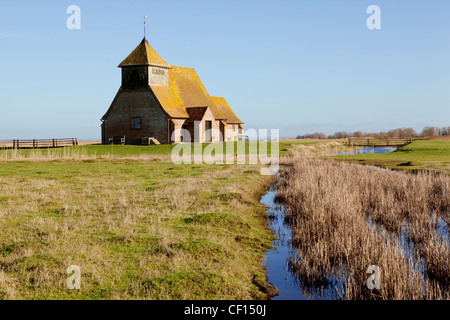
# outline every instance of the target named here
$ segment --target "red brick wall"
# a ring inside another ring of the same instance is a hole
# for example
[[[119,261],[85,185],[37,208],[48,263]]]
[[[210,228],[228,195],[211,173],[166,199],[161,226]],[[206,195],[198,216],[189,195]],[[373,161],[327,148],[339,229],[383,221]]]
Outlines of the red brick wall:
[[[150,89],[143,90],[123,90],[119,91],[105,119],[103,133],[104,131],[103,143],[107,143],[109,137],[118,136],[126,136],[126,144],[141,144],[141,137],[154,137],[162,143],[169,143],[168,138],[168,115],[162,110]],[[135,130],[131,129],[131,118],[141,117],[141,129]]]

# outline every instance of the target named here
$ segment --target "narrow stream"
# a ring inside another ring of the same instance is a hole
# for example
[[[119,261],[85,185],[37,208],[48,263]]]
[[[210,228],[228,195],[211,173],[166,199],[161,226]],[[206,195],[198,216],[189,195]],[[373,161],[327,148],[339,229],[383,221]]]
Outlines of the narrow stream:
[[[277,239],[272,242],[273,249],[267,252],[264,264],[267,267],[268,281],[278,289],[279,293],[273,300],[306,300],[307,298],[302,295],[294,277],[289,270],[288,265],[290,255],[292,251],[291,240],[291,230],[289,226],[285,221],[285,216],[284,207],[280,206],[275,203],[275,198],[277,194],[278,183],[274,186],[261,198],[261,203],[268,207],[268,213],[270,220],[269,224],[273,231]]]

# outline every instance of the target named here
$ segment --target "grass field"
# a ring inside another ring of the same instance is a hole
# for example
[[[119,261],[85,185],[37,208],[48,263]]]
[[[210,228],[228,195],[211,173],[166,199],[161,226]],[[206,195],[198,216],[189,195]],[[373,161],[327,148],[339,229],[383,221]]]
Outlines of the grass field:
[[[265,270],[262,264],[265,252],[270,248],[273,235],[267,224],[265,207],[258,201],[270,183],[271,176],[260,176],[259,165],[174,165],[167,156],[170,150],[168,146],[135,147],[129,146],[114,146],[114,158],[101,157],[109,153],[112,146],[81,146],[74,150],[66,149],[45,150],[49,156],[43,159],[37,154],[29,154],[28,161],[5,159],[0,164],[0,299],[254,299],[267,299],[267,286]],[[81,291],[71,291],[66,288],[67,268],[70,264],[81,267]],[[69,155],[69,159],[59,159],[50,153],[59,151]],[[140,155],[155,155],[154,159],[135,157]]]
[[[274,177],[260,175],[261,165],[198,165],[190,164],[176,165],[171,162],[170,154],[173,146],[115,146],[90,145],[55,149],[29,150],[0,150],[0,292],[0,299],[267,299],[270,289],[262,262],[273,239],[273,232],[268,227],[266,209],[259,201]],[[328,144],[316,141],[282,141],[279,146],[281,154],[323,151]],[[73,291],[66,288],[67,269],[72,264],[81,268],[81,290]],[[334,143],[332,148],[342,148]]]
[[[339,160],[359,162],[361,164],[378,166],[386,168],[391,168],[397,170],[410,171],[414,172],[420,170],[437,171],[450,173],[450,140],[418,140],[404,147],[400,148],[396,151],[392,153],[382,154],[368,154],[341,156],[332,157]]]

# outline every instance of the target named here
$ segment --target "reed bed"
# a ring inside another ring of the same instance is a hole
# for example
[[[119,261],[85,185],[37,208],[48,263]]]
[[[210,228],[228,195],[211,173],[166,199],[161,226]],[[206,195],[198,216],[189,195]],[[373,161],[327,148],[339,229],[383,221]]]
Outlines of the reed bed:
[[[295,154],[283,159],[280,184],[276,201],[285,207],[287,219],[292,227],[293,252],[289,264],[305,294],[321,298],[360,299],[450,299],[450,261],[448,224],[450,220],[450,179],[448,175],[422,172],[415,175],[367,167],[356,164],[313,158]],[[370,290],[366,284],[368,277],[367,270],[370,265],[379,266],[381,273],[381,288]]]

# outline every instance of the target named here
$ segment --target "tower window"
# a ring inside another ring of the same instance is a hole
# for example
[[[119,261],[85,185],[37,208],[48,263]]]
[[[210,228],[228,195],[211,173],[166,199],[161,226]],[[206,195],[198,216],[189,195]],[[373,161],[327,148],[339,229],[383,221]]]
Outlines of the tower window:
[[[137,130],[141,129],[141,118],[139,117],[133,117],[135,118],[131,118],[131,129],[133,130]]]

